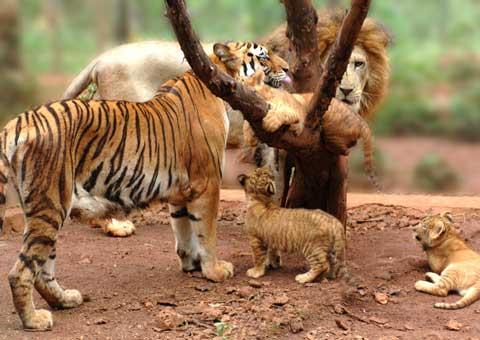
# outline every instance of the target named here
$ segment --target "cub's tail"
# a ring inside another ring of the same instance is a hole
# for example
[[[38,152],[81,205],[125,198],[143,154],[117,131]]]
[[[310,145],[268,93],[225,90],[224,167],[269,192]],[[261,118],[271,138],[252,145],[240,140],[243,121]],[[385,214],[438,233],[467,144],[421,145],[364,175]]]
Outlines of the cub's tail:
[[[435,303],[434,306],[435,308],[452,310],[464,308],[464,307],[468,306],[476,301],[480,299],[480,286],[476,285],[478,286],[473,286],[468,289],[467,290],[464,296],[459,300],[453,303]]]

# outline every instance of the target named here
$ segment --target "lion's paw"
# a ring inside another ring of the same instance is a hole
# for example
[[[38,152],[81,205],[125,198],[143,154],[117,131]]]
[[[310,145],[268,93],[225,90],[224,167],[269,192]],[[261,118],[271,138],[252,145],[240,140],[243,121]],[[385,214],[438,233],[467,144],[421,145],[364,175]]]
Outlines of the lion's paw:
[[[101,227],[104,227],[102,228],[105,234],[115,237],[125,237],[130,236],[135,233],[136,229],[134,224],[129,220],[124,220],[120,221],[112,218],[111,222],[107,223]]]
[[[265,275],[265,268],[260,268],[255,267],[248,269],[246,273],[247,276],[253,278],[257,278],[261,277]]]

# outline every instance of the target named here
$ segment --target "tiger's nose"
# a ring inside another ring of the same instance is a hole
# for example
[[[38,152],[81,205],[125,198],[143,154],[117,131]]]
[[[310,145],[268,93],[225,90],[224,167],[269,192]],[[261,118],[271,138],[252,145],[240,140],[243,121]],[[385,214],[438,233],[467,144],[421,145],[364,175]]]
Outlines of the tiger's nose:
[[[346,98],[353,90],[353,88],[346,88],[340,87],[340,90],[344,95]]]

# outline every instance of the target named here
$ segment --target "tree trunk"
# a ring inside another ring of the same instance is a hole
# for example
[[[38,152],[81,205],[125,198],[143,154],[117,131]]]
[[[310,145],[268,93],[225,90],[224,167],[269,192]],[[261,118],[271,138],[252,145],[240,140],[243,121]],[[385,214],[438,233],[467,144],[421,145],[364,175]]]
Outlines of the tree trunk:
[[[0,70],[17,70],[21,68],[19,48],[19,41],[20,43],[19,34],[18,5],[18,0],[2,0],[0,3]]]

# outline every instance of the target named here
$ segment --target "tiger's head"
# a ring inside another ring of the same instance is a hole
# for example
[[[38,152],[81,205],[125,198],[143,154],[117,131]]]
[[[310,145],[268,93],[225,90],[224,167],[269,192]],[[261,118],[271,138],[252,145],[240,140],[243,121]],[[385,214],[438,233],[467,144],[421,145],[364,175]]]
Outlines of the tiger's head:
[[[236,79],[246,78],[250,77],[260,70],[265,73],[265,83],[274,87],[280,87],[283,82],[291,82],[288,73],[288,63],[277,55],[270,53],[264,46],[250,42],[228,42],[223,44],[219,43],[214,44],[213,49],[214,54],[220,63],[216,62],[220,66],[224,66],[227,73]]]
[[[424,250],[435,248],[452,236],[452,232],[456,236],[457,232],[453,225],[453,220],[451,215],[448,211],[444,213],[428,216],[423,219],[420,223],[412,228],[413,230],[414,237],[420,244]]]
[[[241,186],[244,188],[247,199],[252,199],[259,200],[263,202],[271,202],[276,191],[275,184],[275,179],[273,174],[271,170],[267,167],[264,167],[253,170],[250,175],[242,174],[237,177],[237,178]]]

